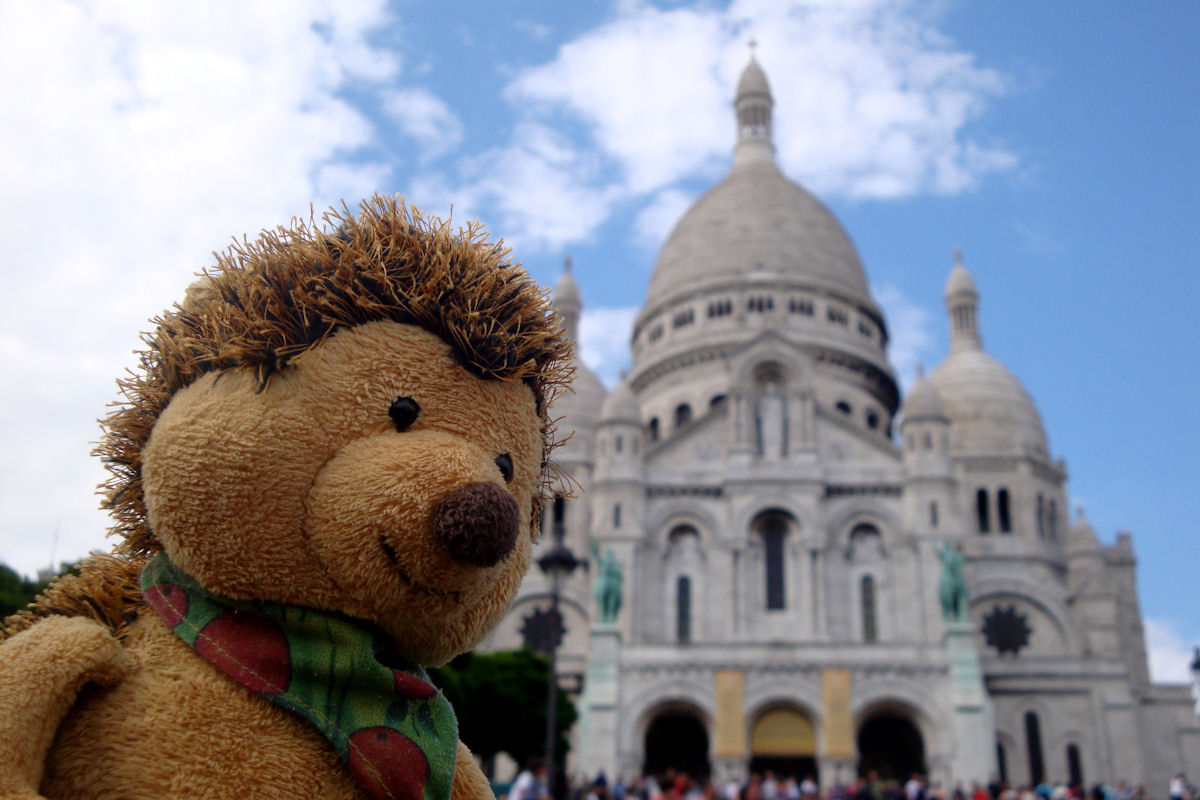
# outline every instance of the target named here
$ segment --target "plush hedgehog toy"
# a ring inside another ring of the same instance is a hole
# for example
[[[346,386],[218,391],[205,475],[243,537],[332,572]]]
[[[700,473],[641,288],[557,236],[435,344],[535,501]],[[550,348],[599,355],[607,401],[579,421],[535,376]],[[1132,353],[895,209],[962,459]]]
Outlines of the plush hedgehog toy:
[[[527,568],[552,444],[547,409],[566,379],[567,345],[542,291],[474,227],[457,233],[397,201],[376,197],[357,215],[331,213],[328,227],[297,225],[231,251],[146,338],[141,370],[122,384],[125,401],[105,422],[106,436],[98,451],[111,473],[108,499],[121,540],[113,555],[92,557],[78,577],[60,580],[29,610],[7,620],[0,651],[0,797],[117,798],[390,798],[438,800],[492,797],[486,780],[459,739],[453,712],[422,671],[474,646],[504,614]]]

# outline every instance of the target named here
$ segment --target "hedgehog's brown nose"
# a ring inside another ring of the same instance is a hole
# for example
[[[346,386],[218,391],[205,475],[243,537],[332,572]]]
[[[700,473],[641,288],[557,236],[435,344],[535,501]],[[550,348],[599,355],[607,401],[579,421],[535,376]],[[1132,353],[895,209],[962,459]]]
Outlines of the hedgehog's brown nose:
[[[442,499],[434,513],[435,534],[437,538],[455,560],[480,567],[489,567],[501,562],[511,551],[516,541],[519,525],[519,511],[517,503],[509,493],[494,483],[477,481],[457,489]]]

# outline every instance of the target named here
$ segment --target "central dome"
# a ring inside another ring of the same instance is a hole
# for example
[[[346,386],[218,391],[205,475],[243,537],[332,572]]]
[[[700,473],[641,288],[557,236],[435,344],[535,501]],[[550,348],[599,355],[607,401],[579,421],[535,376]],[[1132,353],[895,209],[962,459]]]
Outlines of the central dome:
[[[648,290],[647,305],[654,305],[676,294],[712,283],[741,280],[752,273],[772,273],[781,279],[824,288],[865,300],[869,295],[865,274],[854,246],[836,218],[817,198],[785,177],[771,160],[736,164],[727,177],[697,201],[676,226],[660,253]]]
[[[677,224],[660,253],[648,290],[647,308],[681,294],[713,284],[739,282],[752,275],[836,292],[871,305],[866,278],[855,248],[839,222],[817,198],[782,174],[775,163],[772,135],[773,101],[765,74],[753,58],[740,78],[734,104],[738,129],[733,168],[724,180],[700,198]]]

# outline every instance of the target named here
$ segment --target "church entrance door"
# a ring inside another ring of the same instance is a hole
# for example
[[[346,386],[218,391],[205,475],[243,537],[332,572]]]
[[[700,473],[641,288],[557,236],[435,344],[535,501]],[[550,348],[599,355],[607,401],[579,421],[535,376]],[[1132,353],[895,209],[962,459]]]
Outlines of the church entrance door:
[[[882,779],[894,779],[904,782],[912,773],[926,774],[924,744],[922,736],[910,718],[895,710],[883,710],[870,715],[863,722],[857,735],[857,746],[859,754],[859,775],[865,777],[873,770]]]
[[[787,708],[776,708],[761,715],[755,723],[751,733],[751,751],[750,772],[763,775],[770,770],[778,780],[793,777],[798,781],[810,776],[816,781],[819,777],[815,758],[816,746],[815,731],[808,717],[799,711]]]
[[[703,781],[709,778],[711,770],[708,758],[709,748],[709,737],[704,725],[698,714],[689,708],[673,707],[656,713],[647,728],[645,738],[645,756],[643,774],[661,776],[669,770],[686,773],[694,781]]]

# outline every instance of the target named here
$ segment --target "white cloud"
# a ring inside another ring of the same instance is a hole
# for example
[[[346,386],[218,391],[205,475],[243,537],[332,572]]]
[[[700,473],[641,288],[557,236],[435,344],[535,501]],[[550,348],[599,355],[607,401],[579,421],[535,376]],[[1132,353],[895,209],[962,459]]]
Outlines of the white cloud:
[[[579,330],[580,356],[584,363],[594,371],[608,388],[615,386],[630,365],[630,338],[634,321],[639,310],[636,306],[607,308],[584,309],[581,316]]]
[[[715,75],[717,60],[727,44],[720,14],[707,10],[680,9],[665,11],[636,4],[625,7],[616,19],[561,46],[554,61],[523,71],[507,89],[514,104],[571,111],[590,125],[597,146],[619,164],[626,189],[640,194],[684,178],[714,153],[714,145],[729,147],[733,123],[728,107],[730,94]]]
[[[629,192],[652,192],[727,156],[734,136],[730,99],[746,58],[745,40],[754,35],[776,100],[775,135],[782,165],[818,192],[856,197],[892,197],[919,192],[959,192],[983,175],[1013,167],[1016,158],[1002,148],[970,138],[964,130],[1007,85],[1002,74],[976,65],[973,55],[956,50],[911,3],[871,0],[855,3],[801,2],[734,2],[724,9],[709,6],[664,10],[636,2],[624,4],[616,19],[562,46],[553,62],[526,70],[508,88],[513,97],[551,109],[565,109],[589,123],[598,147],[621,165]]]
[[[1193,645],[1187,642],[1171,621],[1146,618],[1144,622],[1145,638],[1151,678],[1157,682],[1183,683],[1190,681],[1189,668],[1194,654]]]
[[[388,93],[384,100],[384,108],[391,117],[396,120],[402,131],[420,144],[425,158],[435,158],[452,150],[461,142],[463,135],[462,124],[442,100],[425,89],[417,88],[407,88]]]
[[[0,200],[0,235],[5,243],[5,290],[0,318],[0,357],[9,390],[0,399],[0,431],[10,463],[0,482],[2,557],[27,574],[49,562],[54,528],[61,529],[58,556],[73,557],[90,548],[106,546],[101,535],[108,523],[91,491],[104,475],[87,451],[99,432],[94,421],[116,395],[114,380],[128,366],[147,318],[171,304],[229,237],[309,214],[310,201],[367,195],[388,173],[384,164],[353,164],[353,154],[375,136],[369,120],[340,96],[348,83],[360,87],[397,76],[399,60],[369,43],[370,34],[390,22],[382,2],[246,4],[230,0],[202,5],[44,0],[0,5],[0,70],[14,78],[0,85],[6,123],[0,131],[0,182],[8,189]]]
[[[505,236],[507,244],[520,251],[532,250],[557,251],[569,243],[589,240],[609,214],[612,204],[620,197],[617,187],[604,182],[601,165],[594,155],[580,149],[570,139],[547,125],[531,122],[519,123],[510,144],[461,163],[459,173],[453,180],[438,176],[427,176],[414,182],[414,195],[439,207],[453,203],[460,219],[482,214],[485,208],[492,212],[486,215]]]
[[[475,168],[423,175],[413,181],[423,188],[438,187],[444,197],[479,205],[478,211],[500,222],[508,237],[547,251],[590,238],[620,204],[643,206],[636,234],[647,242],[665,227],[666,204],[678,198],[682,180],[716,178],[729,162],[735,134],[731,98],[747,59],[746,40],[755,35],[776,101],[775,136],[781,167],[818,193],[859,198],[884,198],[964,191],[986,175],[1011,169],[1017,158],[1002,147],[971,136],[969,126],[1007,86],[1004,76],[979,64],[939,32],[917,3],[903,0],[748,2],[666,9],[633,0],[618,3],[614,18],[562,44],[551,61],[518,71],[504,91],[518,120],[506,142],[475,159]],[[582,136],[547,145],[546,127],[567,131],[573,122],[582,124]]]
[[[931,348],[935,341],[932,331],[933,315],[925,308],[911,301],[895,285],[885,284],[872,292],[883,309],[884,315],[889,323],[889,342],[888,346],[889,360],[905,393],[915,380],[918,366],[928,365],[927,359],[933,355]]]
[[[548,25],[532,20],[517,20],[513,22],[513,29],[524,34],[535,40],[541,41],[547,39],[553,31]]]

